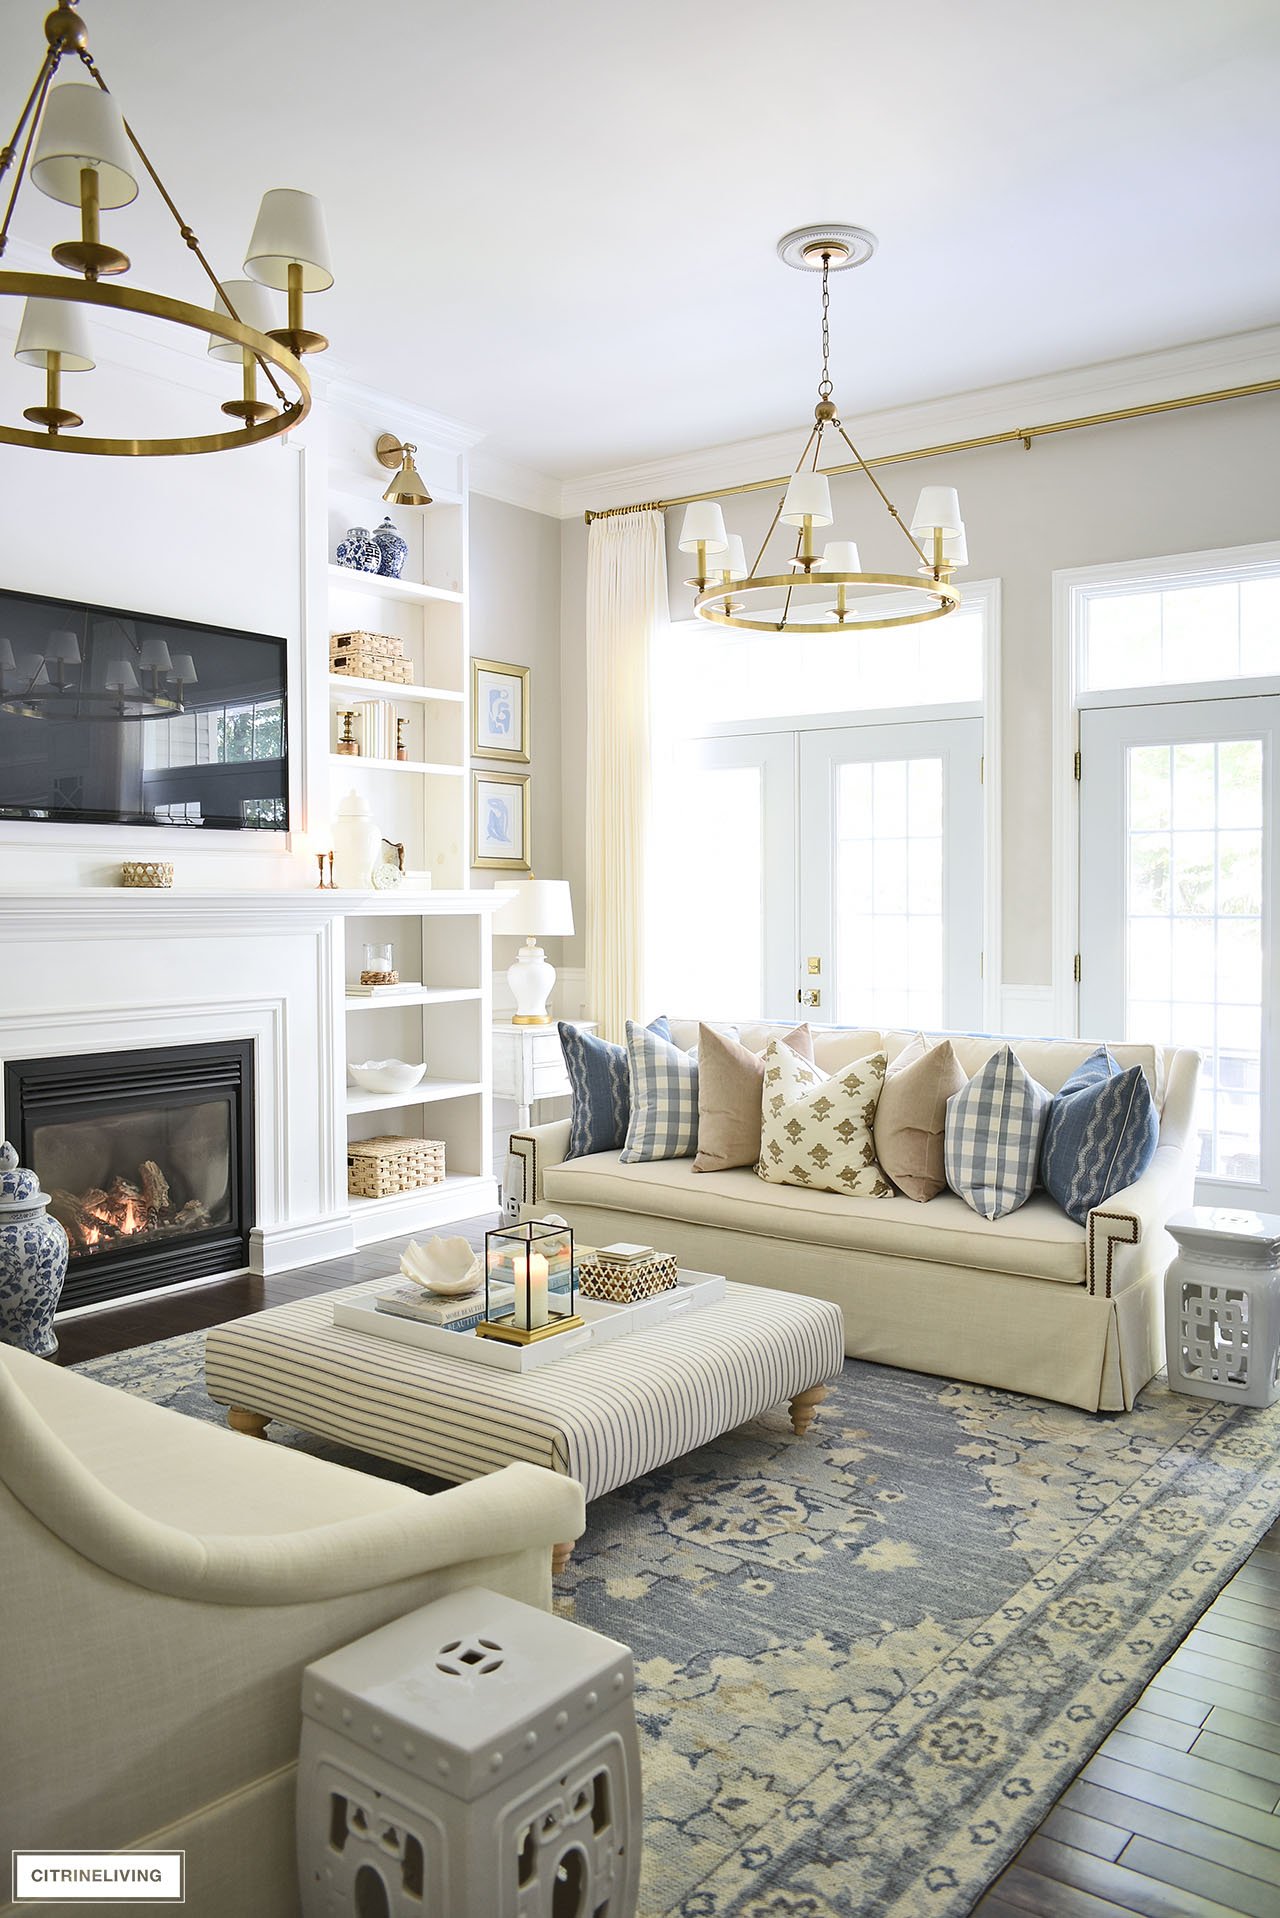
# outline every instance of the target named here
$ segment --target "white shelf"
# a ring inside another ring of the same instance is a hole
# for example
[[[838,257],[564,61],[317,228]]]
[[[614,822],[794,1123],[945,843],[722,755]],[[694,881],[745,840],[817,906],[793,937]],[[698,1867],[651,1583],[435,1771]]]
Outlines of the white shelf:
[[[402,1239],[427,1227],[444,1226],[461,1219],[496,1210],[498,1199],[497,1185],[492,1176],[466,1172],[446,1175],[445,1179],[432,1185],[381,1198],[348,1197],[347,1203],[357,1247],[387,1239]],[[387,1277],[395,1277],[394,1256],[389,1259]]]
[[[465,699],[464,693],[440,688],[408,684],[395,684],[351,675],[329,674],[330,689],[341,693],[356,692],[408,703],[422,703],[434,701],[462,704]]]
[[[376,1111],[401,1109],[481,1093],[484,1088],[481,1082],[433,1080],[427,1079],[407,1091],[380,1093],[354,1088],[347,1088],[346,1107],[349,1116]]]
[[[461,591],[365,572],[331,563],[328,567],[331,588],[361,595],[370,595],[417,603],[440,602],[462,605],[464,596]]]
[[[409,760],[403,761],[370,757],[366,755],[348,755],[330,753],[331,761],[344,768],[362,767],[373,771],[407,774],[423,774],[444,775],[461,778],[467,772],[465,767],[451,764]]]
[[[377,995],[349,994],[345,995],[345,1004],[348,1012],[393,1006],[418,1006],[476,1001],[483,997],[482,988],[422,988],[401,993],[389,992]]]

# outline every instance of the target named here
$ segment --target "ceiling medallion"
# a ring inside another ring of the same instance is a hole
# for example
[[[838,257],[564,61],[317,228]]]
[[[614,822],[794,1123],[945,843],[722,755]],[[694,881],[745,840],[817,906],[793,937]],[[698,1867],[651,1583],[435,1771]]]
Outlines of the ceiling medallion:
[[[161,456],[225,451],[275,437],[298,425],[310,409],[312,390],[300,356],[325,349],[327,339],[303,326],[303,296],[333,285],[323,208],[311,194],[275,188],[264,194],[240,280],[219,280],[88,53],[87,27],[70,0],[45,18],[46,51],[10,142],[0,152],[0,179],[17,163],[0,230],[2,257],[25,179],[51,199],[79,209],[81,235],[52,248],[53,261],[76,278],[0,270],[0,295],[25,299],[14,357],[45,374],[44,402],[23,409],[29,429],[0,421],[0,444],[110,456]],[[210,357],[240,365],[242,391],[220,409],[236,425],[183,438],[113,438],[79,434],[84,418],[64,402],[63,378],[95,367],[88,315],[105,310],[138,314],[208,334]],[[142,288],[104,283],[128,271],[129,257],[101,236],[101,213],[129,205],[137,196],[140,171],[149,177],[214,290],[213,306],[206,308]],[[64,60],[78,60],[90,78],[52,85]],[[287,324],[275,326],[269,288],[287,293]],[[258,372],[263,375],[273,397],[258,397]]]
[[[829,361],[829,275],[867,262],[876,249],[876,237],[861,227],[826,224],[794,230],[778,241],[778,255],[789,266],[821,274],[821,368],[814,422],[752,567],[747,567],[742,536],[726,532],[721,505],[713,499],[697,499],[686,507],[679,548],[697,559],[695,613],[707,622],[757,632],[822,633],[837,628],[863,631],[922,623],[957,610],[962,600],[951,576],[968,561],[964,529],[955,488],[928,485],[922,489],[909,528],[846,433],[832,395]],[[818,554],[813,531],[833,525],[829,480],[821,465],[826,436],[839,436],[909,545],[915,570],[910,575],[862,571],[857,545],[850,539],[827,540]],[[792,554],[766,567],[764,557],[779,525],[798,529]]]

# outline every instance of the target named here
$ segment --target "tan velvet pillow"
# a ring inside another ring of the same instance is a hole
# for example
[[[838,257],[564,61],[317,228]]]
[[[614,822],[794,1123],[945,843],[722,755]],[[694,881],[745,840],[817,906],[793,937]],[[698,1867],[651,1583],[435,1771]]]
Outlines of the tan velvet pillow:
[[[907,1198],[920,1202],[928,1201],[946,1189],[944,1137],[947,1100],[967,1084],[968,1078],[949,1039],[927,1048],[921,1036],[909,1044],[889,1068],[874,1120],[874,1146],[880,1167]]]
[[[734,1039],[709,1026],[700,1024],[698,1050],[698,1150],[692,1168],[695,1172],[711,1172],[756,1165],[761,1150],[761,1112],[764,1066],[763,1054],[755,1054]],[[782,1036],[784,1042],[808,1063],[813,1064],[813,1045],[809,1027],[805,1023]]]

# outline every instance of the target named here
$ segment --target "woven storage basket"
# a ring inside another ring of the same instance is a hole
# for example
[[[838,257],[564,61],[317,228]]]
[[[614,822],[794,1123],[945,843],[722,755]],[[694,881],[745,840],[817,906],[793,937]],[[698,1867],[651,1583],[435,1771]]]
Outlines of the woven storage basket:
[[[404,641],[395,636],[357,629],[349,631],[331,633],[330,640],[331,655],[337,651],[355,650],[371,655],[379,655],[392,659],[403,659],[405,650]]]
[[[442,1182],[445,1177],[445,1145],[443,1141],[395,1136],[384,1136],[350,1144],[348,1148],[348,1192],[351,1197],[380,1198]]]
[[[583,1296],[611,1303],[631,1303],[674,1288],[678,1279],[678,1261],[675,1255],[657,1255],[651,1259],[628,1265],[585,1259],[578,1263],[578,1286]]]
[[[380,655],[369,655],[352,649],[331,655],[331,672],[336,675],[367,679],[390,685],[408,685],[412,683],[412,666],[408,660],[390,659]]]

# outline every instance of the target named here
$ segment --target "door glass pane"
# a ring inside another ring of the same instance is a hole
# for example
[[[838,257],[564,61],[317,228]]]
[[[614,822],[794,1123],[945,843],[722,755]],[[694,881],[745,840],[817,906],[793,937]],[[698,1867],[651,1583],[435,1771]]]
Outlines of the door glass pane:
[[[689,767],[659,787],[654,893],[649,907],[649,998],[656,1007],[673,1013],[751,1019],[764,1014],[763,776],[759,766],[724,768]]]
[[[943,1022],[943,762],[939,757],[845,763],[838,768],[836,799],[835,896],[835,1022],[843,1024],[941,1026]]]
[[[1204,1055],[1197,1115],[1201,1174],[1225,1180],[1260,1181],[1260,1062],[1263,973],[1262,949],[1263,745],[1259,739],[1133,746],[1126,751],[1128,857],[1126,1036],[1132,1040],[1193,1046]]]
[[[1189,585],[1151,583],[1136,587],[1087,588],[1083,597],[1084,629],[1082,688],[1091,692],[1140,686],[1270,675],[1280,672],[1280,577],[1261,576]]]

